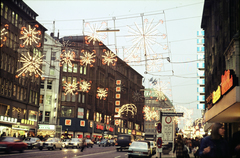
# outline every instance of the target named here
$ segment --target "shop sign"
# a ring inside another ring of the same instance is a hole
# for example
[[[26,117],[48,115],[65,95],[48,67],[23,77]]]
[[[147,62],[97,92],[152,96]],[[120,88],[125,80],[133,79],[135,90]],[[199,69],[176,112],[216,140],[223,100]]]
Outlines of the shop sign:
[[[31,125],[35,125],[35,121],[25,120],[27,119],[21,119],[21,124]]]
[[[129,128],[128,130],[128,134],[132,134],[132,132]]]
[[[220,94],[224,95],[233,85],[233,77],[230,73],[230,70],[226,70],[228,71],[225,71],[224,75],[221,76],[221,89],[222,93]]]
[[[82,108],[78,108],[78,118],[82,118],[83,120],[84,114],[84,109]]]
[[[0,121],[5,122],[13,123],[17,123],[17,118],[13,118],[5,116],[1,116],[0,119]]]
[[[55,125],[39,125],[39,129],[44,129],[51,130],[55,130]]]
[[[104,128],[104,126],[102,125],[98,125],[97,123],[96,129],[98,129],[103,130]]]
[[[90,122],[90,128],[94,127],[93,126],[93,122],[91,120]]]
[[[132,135],[135,135],[136,134],[135,130],[132,130]]]
[[[220,98],[221,96],[221,88],[222,87],[218,86],[217,90],[213,92],[213,98],[212,101],[214,105]]]
[[[212,99],[212,97],[213,93],[212,93],[207,97],[206,101],[208,110],[213,106]]]
[[[71,119],[65,119],[65,125],[67,126],[71,126]]]
[[[83,120],[80,121],[80,126],[83,127],[85,127],[85,121]]]
[[[141,136],[141,132],[137,131],[136,134],[136,135]]]
[[[115,125],[119,125],[119,120],[117,118],[115,121]]]

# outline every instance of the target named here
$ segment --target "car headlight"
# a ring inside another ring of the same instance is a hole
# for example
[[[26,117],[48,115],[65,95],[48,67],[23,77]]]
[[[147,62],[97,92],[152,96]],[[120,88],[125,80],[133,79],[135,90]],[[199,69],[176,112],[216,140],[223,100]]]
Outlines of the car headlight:
[[[77,145],[77,143],[74,143],[74,145]]]

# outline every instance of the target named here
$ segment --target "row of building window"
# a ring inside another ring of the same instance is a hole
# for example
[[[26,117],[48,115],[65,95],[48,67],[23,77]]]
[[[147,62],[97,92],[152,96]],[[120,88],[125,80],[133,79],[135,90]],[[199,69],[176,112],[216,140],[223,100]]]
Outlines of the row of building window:
[[[78,67],[79,69],[79,73],[85,75],[86,75],[87,71],[87,67],[83,66],[79,65],[81,64],[76,64],[76,63],[72,65],[74,66],[69,66],[69,65],[64,63],[63,66],[63,72],[77,73],[78,71]]]

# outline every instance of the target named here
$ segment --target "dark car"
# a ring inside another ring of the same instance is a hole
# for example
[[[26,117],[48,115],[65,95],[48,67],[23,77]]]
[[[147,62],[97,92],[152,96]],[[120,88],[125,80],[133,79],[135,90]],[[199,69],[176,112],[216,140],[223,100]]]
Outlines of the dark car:
[[[108,139],[105,139],[101,140],[101,141],[99,145],[99,147],[102,146],[103,147],[110,146],[109,140]]]
[[[7,153],[11,153],[11,151],[17,151],[24,152],[25,148],[26,150],[28,145],[27,144],[27,143],[22,142],[20,139],[13,137],[0,137],[0,151],[5,151]]]
[[[28,137],[26,138],[22,141],[28,144],[28,149],[33,149],[35,147],[39,148],[37,147],[39,147],[40,139],[36,137]]]
[[[131,144],[134,140],[133,136],[131,135],[124,134],[120,134],[119,136],[118,134],[116,145],[115,143],[116,147],[116,150],[119,151],[119,150],[122,151],[122,149],[128,149]]]
[[[91,139],[86,139],[87,147],[87,148],[90,147],[92,148],[94,144]]]

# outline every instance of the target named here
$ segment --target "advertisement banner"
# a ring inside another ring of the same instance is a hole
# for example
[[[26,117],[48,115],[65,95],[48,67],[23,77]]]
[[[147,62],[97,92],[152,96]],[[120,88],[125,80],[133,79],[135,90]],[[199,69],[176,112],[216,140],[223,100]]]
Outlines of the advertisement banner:
[[[173,141],[173,117],[169,116],[162,116],[162,135],[163,133],[162,141]]]

